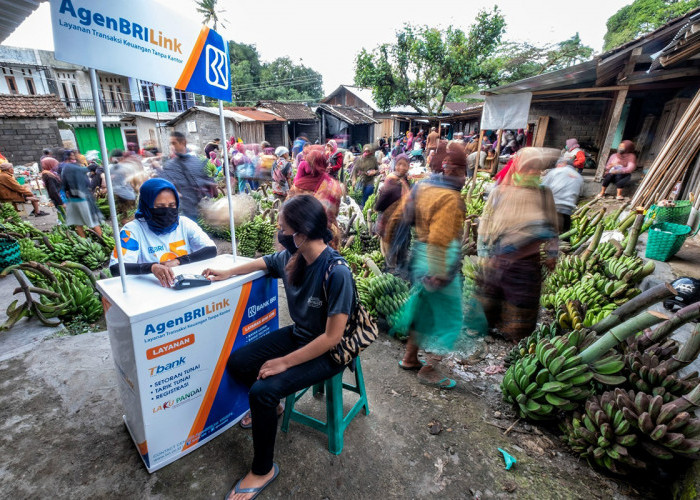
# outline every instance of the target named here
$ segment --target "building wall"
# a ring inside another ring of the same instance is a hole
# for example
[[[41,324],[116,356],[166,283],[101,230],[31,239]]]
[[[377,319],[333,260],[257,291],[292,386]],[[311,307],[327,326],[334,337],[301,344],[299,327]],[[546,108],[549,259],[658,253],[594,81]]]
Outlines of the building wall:
[[[183,133],[186,136],[188,143],[197,147],[199,153],[203,154],[205,145],[210,141],[216,138],[220,138],[223,140],[218,116],[203,112],[193,112],[177,122],[172,130]],[[236,134],[233,121],[229,119],[225,119],[226,132],[225,137],[227,138]],[[187,122],[194,121],[196,124],[196,132],[188,132]]]
[[[264,136],[266,141],[270,143],[272,147],[276,147],[281,146],[285,144],[284,137],[284,125],[280,122],[264,124]]]
[[[55,119],[41,118],[0,118],[0,152],[12,163],[16,165],[38,162],[44,148],[63,147],[63,142]]]
[[[597,137],[600,129],[604,125],[605,114],[610,101],[562,101],[546,103],[532,103],[530,108],[529,123],[536,123],[540,116],[550,116],[544,143],[544,147],[563,148],[568,138],[577,138],[580,145],[584,148],[597,150],[601,145],[596,144]]]

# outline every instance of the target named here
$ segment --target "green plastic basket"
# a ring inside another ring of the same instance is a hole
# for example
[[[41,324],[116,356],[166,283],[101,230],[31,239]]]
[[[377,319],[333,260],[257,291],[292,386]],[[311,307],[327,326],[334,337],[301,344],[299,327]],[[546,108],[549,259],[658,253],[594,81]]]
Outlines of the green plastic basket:
[[[680,249],[691,231],[691,226],[677,224],[666,222],[651,225],[648,236],[645,254],[646,258],[662,261],[667,261],[677,253]]]
[[[646,218],[648,219],[653,217],[656,223],[666,222],[670,223],[683,225],[687,223],[692,207],[690,200],[680,200],[675,202],[675,207],[662,207],[654,205],[648,210]]]
[[[0,237],[0,271],[1,271],[8,267],[22,263],[19,244],[14,239],[5,237]]]

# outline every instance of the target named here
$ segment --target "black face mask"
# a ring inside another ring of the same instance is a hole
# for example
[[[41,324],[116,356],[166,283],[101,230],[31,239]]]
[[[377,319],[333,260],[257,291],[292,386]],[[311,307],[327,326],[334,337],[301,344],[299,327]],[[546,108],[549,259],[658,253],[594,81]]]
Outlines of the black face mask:
[[[177,208],[165,207],[151,208],[151,219],[147,221],[149,228],[157,234],[163,234],[171,231],[176,226],[179,217]]]
[[[282,230],[278,230],[278,240],[281,245],[293,255],[298,249],[294,241],[294,235],[285,235]]]

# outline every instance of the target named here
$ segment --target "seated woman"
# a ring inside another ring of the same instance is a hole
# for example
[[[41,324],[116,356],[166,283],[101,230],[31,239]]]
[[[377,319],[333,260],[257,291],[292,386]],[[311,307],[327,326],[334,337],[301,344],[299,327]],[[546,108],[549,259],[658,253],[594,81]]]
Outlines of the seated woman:
[[[172,268],[179,265],[216,257],[216,246],[206,233],[192,220],[178,214],[179,198],[176,188],[171,182],[160,178],[154,178],[147,181],[141,186],[138,207],[134,220],[128,223],[121,229],[120,236],[126,274],[144,274],[153,273],[164,287],[171,287],[175,274]],[[119,274],[116,247],[110,261],[110,272],[115,276]]]
[[[246,345],[232,354],[227,363],[227,371],[237,380],[249,387],[254,455],[251,471],[236,484],[226,498],[246,499],[254,497],[277,476],[279,469],[273,462],[274,446],[278,422],[277,408],[280,399],[342,372],[345,367],[333,361],[328,351],[340,342],[348,319],[354,307],[353,277],[347,265],[336,265],[343,257],[327,245],[331,235],[327,227],[326,214],[320,202],[310,195],[299,195],[286,201],[279,215],[278,240],[286,250],[225,270],[206,269],[202,274],[216,281],[257,271],[266,271],[274,278],[281,278],[285,287],[289,311],[294,324],[280,329]]]
[[[635,144],[629,140],[624,140],[619,144],[617,152],[610,156],[605,168],[605,172],[602,181],[602,187],[600,192],[595,198],[604,198],[606,190],[610,183],[616,184],[616,200],[623,200],[624,198],[622,194],[623,190],[631,181],[631,175],[636,168]]]

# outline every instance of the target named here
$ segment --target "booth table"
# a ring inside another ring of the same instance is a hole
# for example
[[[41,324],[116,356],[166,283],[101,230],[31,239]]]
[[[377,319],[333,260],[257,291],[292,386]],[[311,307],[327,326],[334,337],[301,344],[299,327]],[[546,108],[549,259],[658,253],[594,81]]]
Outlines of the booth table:
[[[247,388],[233,380],[225,366],[230,353],[278,328],[278,280],[267,278],[261,271],[204,286],[180,290],[163,288],[152,274],[127,277],[128,293],[123,293],[119,277],[99,281],[96,286],[102,294],[109,336],[125,413],[124,418],[127,427],[149,472],[159,469],[212,439],[236,423],[248,410]],[[212,259],[175,267],[175,274],[200,274],[205,268],[226,269],[234,266],[233,255],[221,255]],[[251,260],[238,257],[237,263]]]

